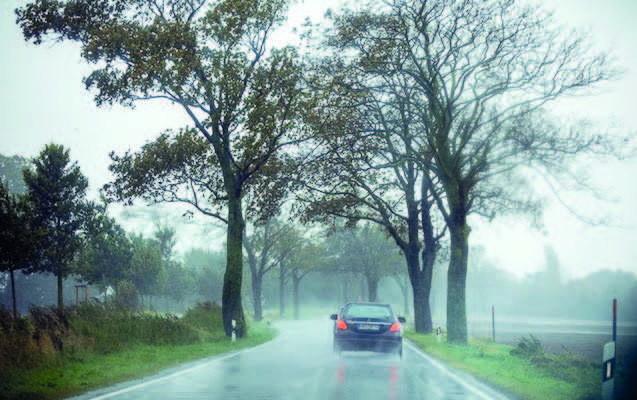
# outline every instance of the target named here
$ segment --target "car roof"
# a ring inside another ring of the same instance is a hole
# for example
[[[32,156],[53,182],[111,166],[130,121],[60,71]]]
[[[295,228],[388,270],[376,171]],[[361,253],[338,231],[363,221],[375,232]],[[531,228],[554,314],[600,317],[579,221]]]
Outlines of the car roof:
[[[387,307],[391,309],[393,311],[391,304],[387,303],[367,302],[348,302],[343,305],[342,309],[344,309],[350,306],[351,305],[359,305],[372,306]]]

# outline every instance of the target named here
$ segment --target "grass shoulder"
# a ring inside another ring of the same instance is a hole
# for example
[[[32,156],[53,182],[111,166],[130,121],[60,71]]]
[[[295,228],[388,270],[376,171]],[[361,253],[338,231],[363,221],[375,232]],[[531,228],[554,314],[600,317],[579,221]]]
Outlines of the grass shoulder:
[[[515,395],[522,399],[529,400],[553,399],[558,400],[578,400],[598,398],[601,385],[601,375],[597,364],[568,352],[558,355],[544,353],[538,341],[532,337],[523,339],[518,346],[512,346],[494,343],[487,339],[470,339],[468,345],[458,345],[446,343],[446,337],[444,333],[439,343],[435,334],[425,335],[407,331],[405,336],[423,351],[455,368],[462,370],[504,391]]]
[[[17,322],[25,326],[21,332],[17,327],[0,333],[0,358],[4,358],[5,364],[0,369],[0,399],[57,399],[67,397],[114,384],[144,377],[191,361],[223,354],[258,345],[274,338],[277,332],[265,323],[249,322],[248,337],[233,342],[224,335],[220,320],[220,311],[208,304],[196,307],[182,318],[173,316],[147,315],[94,308],[71,312],[56,330],[54,316],[46,322],[47,330],[37,328],[37,321],[42,319],[42,315]],[[20,344],[24,354],[16,357]],[[96,311],[102,311],[100,316],[95,315]],[[63,329],[66,323],[69,329]]]

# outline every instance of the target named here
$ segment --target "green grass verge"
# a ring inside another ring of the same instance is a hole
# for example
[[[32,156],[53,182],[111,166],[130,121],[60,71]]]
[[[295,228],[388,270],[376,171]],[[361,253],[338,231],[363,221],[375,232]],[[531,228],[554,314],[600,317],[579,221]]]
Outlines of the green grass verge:
[[[268,325],[252,322],[249,326],[247,337],[232,343],[230,339],[224,336],[210,337],[202,342],[180,345],[169,344],[159,345],[140,343],[128,346],[123,350],[105,354],[84,351],[64,352],[34,368],[17,368],[6,370],[1,374],[0,385],[0,399],[60,399],[110,385],[147,376],[178,365],[191,361],[255,346],[273,339],[277,332]]]
[[[580,400],[600,397],[601,377],[598,365],[573,354],[554,355],[541,353],[531,357],[514,356],[509,353],[516,347],[493,343],[487,339],[471,339],[467,346],[448,344],[444,335],[439,344],[436,339],[436,335],[423,335],[408,331],[405,336],[425,352],[453,367],[467,372],[480,379],[504,391],[529,400]]]

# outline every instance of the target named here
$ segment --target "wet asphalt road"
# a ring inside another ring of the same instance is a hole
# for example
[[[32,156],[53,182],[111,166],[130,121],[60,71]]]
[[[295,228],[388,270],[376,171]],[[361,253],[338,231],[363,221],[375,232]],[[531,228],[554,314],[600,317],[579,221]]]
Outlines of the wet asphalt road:
[[[395,355],[366,352],[345,352],[340,356],[332,352],[331,320],[318,321],[284,322],[276,324],[281,333],[274,341],[246,351],[199,362],[152,377],[85,394],[76,399],[114,399],[118,400],[139,399],[157,400],[170,399],[278,400],[382,399],[475,400],[502,400],[506,397],[479,383],[469,376],[453,372],[406,344],[402,361]]]

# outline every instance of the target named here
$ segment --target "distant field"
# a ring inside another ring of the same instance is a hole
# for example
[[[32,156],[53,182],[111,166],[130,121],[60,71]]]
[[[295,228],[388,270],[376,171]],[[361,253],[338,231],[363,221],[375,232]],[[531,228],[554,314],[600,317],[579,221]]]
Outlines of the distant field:
[[[506,344],[517,344],[522,336],[532,334],[541,340],[544,350],[551,353],[560,354],[566,349],[583,356],[595,362],[601,362],[602,358],[603,345],[612,340],[612,327],[610,321],[595,321],[536,319],[530,318],[526,319],[496,318],[496,342]],[[624,358],[625,367],[637,370],[637,324],[633,323],[618,324],[617,354]],[[474,337],[491,337],[491,320],[474,320],[469,323],[469,334]]]
[[[612,340],[612,325],[610,321],[557,320],[547,319],[519,318],[496,318],[496,342],[501,344],[516,345],[523,336],[527,336],[531,334],[539,339],[545,352],[556,354],[563,354],[566,350],[585,357],[590,360],[601,365],[603,348],[604,344]],[[620,389],[624,390],[628,386],[633,387],[637,381],[637,323],[619,323],[617,328],[618,333],[616,345],[619,371],[622,375]],[[492,337],[491,320],[472,320],[468,326],[470,335],[474,337]]]

